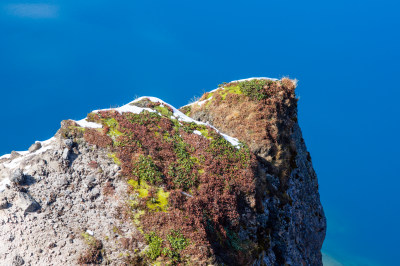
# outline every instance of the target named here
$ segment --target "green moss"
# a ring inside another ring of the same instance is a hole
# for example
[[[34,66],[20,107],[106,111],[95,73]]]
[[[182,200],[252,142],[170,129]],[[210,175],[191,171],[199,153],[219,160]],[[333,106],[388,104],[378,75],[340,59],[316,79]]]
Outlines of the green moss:
[[[253,80],[245,81],[239,83],[240,89],[243,93],[244,94],[249,97],[253,100],[261,100],[266,99],[269,95],[267,89],[273,82],[274,81],[261,79],[262,80],[254,79]]]
[[[108,157],[112,159],[113,159],[114,163],[118,165],[121,165],[121,163],[119,159],[118,158],[115,153],[108,153]]]
[[[108,131],[107,135],[113,138],[114,141],[118,136],[120,136],[124,134],[118,130],[118,122],[113,118],[103,119],[103,123],[109,127],[109,131]]]
[[[243,94],[243,93],[239,85],[231,85],[233,86],[225,87],[221,90],[219,92],[222,98],[222,100],[225,100],[227,95],[230,94]]]
[[[145,181],[141,181],[140,184],[138,181],[131,179],[129,181],[128,179],[128,184],[132,186],[135,192],[137,192],[140,198],[145,198],[147,197],[149,193],[149,189],[150,187]]]
[[[162,254],[169,257],[173,263],[181,262],[181,251],[182,251],[190,244],[189,240],[184,237],[180,232],[181,231],[171,230],[171,234],[167,235],[167,239],[169,243],[169,248],[164,248]]]
[[[156,109],[160,114],[169,118],[174,114],[167,108],[167,107],[159,105],[159,106],[154,107],[155,111]]]
[[[140,181],[145,181],[151,184],[152,185],[163,182],[162,181],[161,176],[161,174],[158,169],[158,168],[154,163],[151,156],[148,156],[140,155],[139,159],[134,164],[133,170],[133,174],[137,176]]]
[[[169,192],[165,192],[162,188],[159,188],[157,192],[156,198],[151,199],[147,202],[147,206],[149,210],[154,211],[160,211],[167,212],[168,200],[168,198],[170,193]]]
[[[212,140],[214,138],[210,136],[209,133],[208,129],[207,128],[206,129],[202,129],[198,130],[200,131],[202,135],[208,139]]]
[[[147,242],[148,246],[148,248],[146,252],[146,254],[150,259],[154,260],[158,258],[161,255],[162,251],[162,247],[163,239],[162,239],[154,232],[150,232],[149,234],[145,234],[145,238]]]
[[[88,246],[93,247],[96,245],[96,238],[92,236],[86,232],[82,232],[84,233],[81,233],[81,235],[84,239],[85,242]]]

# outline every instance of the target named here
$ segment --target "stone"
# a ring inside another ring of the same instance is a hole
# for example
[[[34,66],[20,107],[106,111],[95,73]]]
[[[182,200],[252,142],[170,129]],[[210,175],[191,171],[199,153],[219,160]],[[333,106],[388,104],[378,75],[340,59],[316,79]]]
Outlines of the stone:
[[[68,160],[70,152],[71,151],[67,148],[66,147],[63,151],[62,157],[64,160]]]
[[[14,151],[12,151],[10,155],[10,159],[12,160],[21,156],[18,152]]]
[[[25,262],[21,256],[17,255],[15,256],[14,257],[12,262],[12,266],[20,266],[25,264]]]
[[[25,177],[21,169],[18,169],[16,170],[11,174],[10,179],[11,183],[20,184],[24,182],[25,181]]]
[[[64,143],[68,149],[71,149],[73,145],[73,141],[71,139],[68,139],[64,140]]]
[[[40,142],[35,142],[37,143],[32,144],[29,149],[30,154],[31,153],[36,151],[39,150],[42,146]]]
[[[0,198],[0,210],[8,208],[8,201],[6,197],[2,197],[4,198]]]
[[[88,189],[89,189],[93,188],[96,184],[96,177],[92,175],[89,176],[88,175],[85,181],[85,184]]]
[[[33,212],[39,209],[40,207],[40,206],[32,196],[24,192],[19,192],[18,195],[18,199],[16,202],[17,206],[21,208],[24,212]]]

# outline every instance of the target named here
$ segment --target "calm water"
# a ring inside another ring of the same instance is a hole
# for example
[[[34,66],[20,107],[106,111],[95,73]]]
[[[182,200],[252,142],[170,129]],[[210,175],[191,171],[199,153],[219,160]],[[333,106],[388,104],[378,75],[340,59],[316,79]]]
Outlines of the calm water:
[[[140,95],[156,96],[178,107],[222,82],[254,76],[284,77],[299,78],[299,120],[319,178],[321,198],[328,220],[328,231],[323,250],[331,264],[340,263],[347,265],[395,265],[397,261],[400,210],[397,192],[400,185],[398,168],[399,134],[399,112],[398,107],[400,66],[398,1],[390,1],[284,1],[217,1],[103,1],[99,0],[73,1],[16,1],[2,0],[0,4],[0,70],[1,106],[0,154],[26,149],[36,140],[46,140],[54,134],[63,118],[80,119],[93,109],[121,105]]]

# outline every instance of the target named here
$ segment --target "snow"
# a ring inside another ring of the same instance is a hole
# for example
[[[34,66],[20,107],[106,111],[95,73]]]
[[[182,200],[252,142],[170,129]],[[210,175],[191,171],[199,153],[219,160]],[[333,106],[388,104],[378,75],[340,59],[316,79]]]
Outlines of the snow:
[[[102,125],[97,123],[92,122],[88,122],[85,117],[84,119],[78,120],[80,121],[75,121],[80,127],[93,128],[102,128]]]
[[[21,162],[30,157],[35,155],[40,154],[52,148],[53,148],[52,142],[56,139],[53,137],[45,141],[35,141],[41,143],[42,147],[36,151],[32,153],[28,151],[17,151],[21,156],[14,159],[7,163],[4,163],[3,166],[10,169],[14,169],[18,168]],[[8,155],[4,155],[0,158],[10,158],[10,154],[6,154]]]
[[[202,135],[202,133],[200,131],[196,130],[194,130],[193,133],[198,135]]]
[[[11,185],[11,183],[9,179],[7,178],[6,178],[1,181],[0,182],[0,192],[3,192],[6,188],[7,185]]]

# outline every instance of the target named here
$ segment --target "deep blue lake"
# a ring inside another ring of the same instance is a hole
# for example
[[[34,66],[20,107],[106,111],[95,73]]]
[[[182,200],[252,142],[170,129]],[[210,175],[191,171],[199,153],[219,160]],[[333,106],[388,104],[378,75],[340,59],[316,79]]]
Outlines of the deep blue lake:
[[[321,199],[328,219],[328,230],[323,249],[325,265],[396,265],[398,261],[400,230],[398,225],[400,216],[400,204],[398,192],[400,187],[399,160],[400,37],[399,1],[290,1],[286,0],[258,1],[120,1],[88,0],[20,1],[2,0],[0,4],[0,70],[1,106],[0,155],[15,150],[25,150],[36,140],[46,140],[55,133],[63,119],[81,119],[93,109],[112,107],[125,104],[138,96],[156,96],[177,107],[187,104],[192,98],[213,89],[221,82],[256,76],[279,77],[287,76],[298,79],[299,121],[319,179]]]

